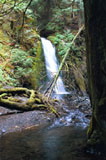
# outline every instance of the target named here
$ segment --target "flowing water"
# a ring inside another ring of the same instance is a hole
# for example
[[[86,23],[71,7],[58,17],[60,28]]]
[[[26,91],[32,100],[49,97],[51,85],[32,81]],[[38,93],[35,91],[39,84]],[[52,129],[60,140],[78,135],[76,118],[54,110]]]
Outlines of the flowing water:
[[[106,157],[96,156],[86,153],[83,152],[83,148],[86,143],[86,133],[87,127],[89,123],[89,119],[87,118],[86,114],[81,111],[77,108],[78,109],[69,109],[69,106],[65,106],[65,110],[66,110],[68,114],[64,115],[64,116],[58,119],[54,119],[54,121],[47,121],[49,122],[44,125],[36,126],[35,127],[31,129],[13,133],[3,134],[0,138],[0,160],[106,160]],[[76,105],[78,101],[83,107],[82,109],[83,109],[89,105],[89,101],[88,97],[84,97],[84,98],[79,97],[78,99],[74,100],[73,100]],[[86,108],[86,112],[87,110],[89,108]]]
[[[58,119],[54,119],[54,122],[49,122],[45,125],[43,126],[42,124],[35,128],[18,132],[3,134],[0,138],[0,160],[106,160],[106,157],[95,156],[90,154],[84,153],[83,151],[83,147],[86,143],[86,132],[88,124],[89,124],[88,111],[90,102],[88,97],[79,98],[75,97],[77,98],[73,99],[74,108],[72,109],[68,108],[72,105],[72,101],[69,106],[64,107],[67,114],[62,117]],[[59,66],[55,53],[55,47],[52,45],[50,41],[49,41],[44,38],[42,38],[42,43],[45,56],[45,58],[47,73],[49,80],[52,80],[55,74],[58,72]],[[61,77],[59,77],[55,86],[54,91],[58,94],[63,93],[67,93],[66,91]],[[75,108],[77,106],[78,106],[76,109]]]
[[[44,54],[46,67],[48,79],[52,82],[52,81],[59,69],[59,62],[57,60],[56,55],[56,51],[55,46],[53,46],[51,42],[48,40],[44,38],[41,38],[42,46]],[[55,93],[58,94],[68,94],[68,92],[66,92],[63,81],[62,80],[61,76],[59,76],[57,80],[56,84],[54,88]]]

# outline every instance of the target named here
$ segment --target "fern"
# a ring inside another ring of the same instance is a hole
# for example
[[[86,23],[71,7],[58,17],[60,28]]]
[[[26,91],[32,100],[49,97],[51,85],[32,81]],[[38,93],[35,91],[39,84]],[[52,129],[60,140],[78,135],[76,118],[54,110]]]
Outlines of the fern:
[[[14,73],[14,78],[17,79],[22,80],[20,79],[25,79],[30,76],[31,72],[32,74],[32,69],[33,61],[32,57],[29,57],[29,53],[24,51],[20,49],[12,49],[12,56],[11,63],[15,66]]]

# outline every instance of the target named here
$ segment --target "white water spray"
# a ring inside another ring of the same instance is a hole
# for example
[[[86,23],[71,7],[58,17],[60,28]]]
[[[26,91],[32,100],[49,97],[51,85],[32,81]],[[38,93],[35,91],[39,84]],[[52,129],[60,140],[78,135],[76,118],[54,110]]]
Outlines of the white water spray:
[[[55,48],[50,41],[44,38],[41,38],[42,46],[44,54],[46,67],[47,73],[47,75],[50,80],[52,80],[58,71],[59,69],[59,64],[56,57],[56,50]],[[66,92],[61,76],[59,76],[57,80],[56,84],[54,88],[55,93],[58,94],[66,94],[69,92]]]

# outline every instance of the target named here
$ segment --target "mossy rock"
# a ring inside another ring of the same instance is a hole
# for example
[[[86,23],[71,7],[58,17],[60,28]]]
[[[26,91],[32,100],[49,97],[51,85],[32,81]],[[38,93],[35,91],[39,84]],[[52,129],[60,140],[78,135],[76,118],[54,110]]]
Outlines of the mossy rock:
[[[39,35],[36,31],[36,28],[32,28],[31,30],[28,26],[28,28],[24,28],[23,38],[21,40],[23,45],[28,49],[30,49],[36,47],[36,44],[34,43],[36,43],[40,40],[40,36]]]
[[[8,43],[7,44],[11,41],[10,40],[9,36],[4,33],[6,32],[4,32],[2,27],[0,27],[0,42],[4,44]],[[8,46],[9,45],[7,45],[7,46]]]
[[[57,38],[53,35],[51,35],[46,38],[49,40],[55,45],[55,38]]]
[[[46,74],[45,64],[44,59],[42,48],[41,41],[38,41],[37,43],[37,47],[36,51],[37,49],[36,55],[33,66],[33,70],[30,80],[31,83],[33,88],[35,89],[39,88],[42,84],[43,81],[45,81],[44,78]]]
[[[75,78],[77,84],[81,92],[86,92],[85,80],[84,79],[83,74],[80,68],[75,68],[74,66],[73,71]]]

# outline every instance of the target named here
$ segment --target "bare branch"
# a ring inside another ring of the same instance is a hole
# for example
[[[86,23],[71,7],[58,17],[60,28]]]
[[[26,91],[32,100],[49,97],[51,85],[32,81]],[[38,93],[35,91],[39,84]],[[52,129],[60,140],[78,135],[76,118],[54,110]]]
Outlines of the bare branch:
[[[21,30],[23,28],[25,19],[25,15],[28,8],[31,4],[33,0],[30,0],[26,8],[25,7],[25,11],[23,13],[23,18]]]

